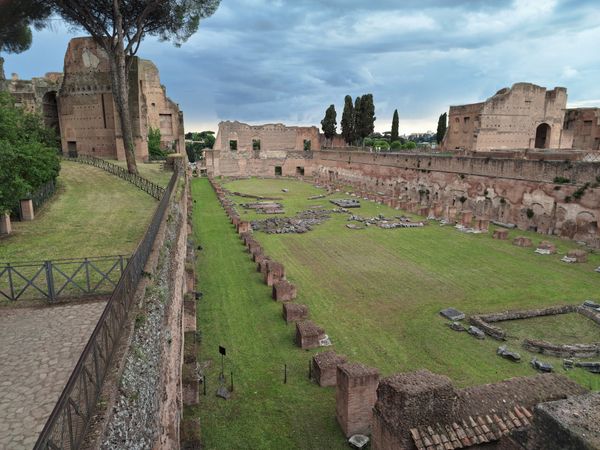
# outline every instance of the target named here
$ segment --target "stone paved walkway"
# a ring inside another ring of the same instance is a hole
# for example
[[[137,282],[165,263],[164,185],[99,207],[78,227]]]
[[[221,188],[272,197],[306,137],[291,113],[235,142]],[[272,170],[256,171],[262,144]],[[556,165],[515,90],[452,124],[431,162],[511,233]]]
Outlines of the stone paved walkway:
[[[105,301],[93,301],[85,303],[33,308],[0,309],[0,449],[31,449],[35,443],[90,335],[106,303]]]

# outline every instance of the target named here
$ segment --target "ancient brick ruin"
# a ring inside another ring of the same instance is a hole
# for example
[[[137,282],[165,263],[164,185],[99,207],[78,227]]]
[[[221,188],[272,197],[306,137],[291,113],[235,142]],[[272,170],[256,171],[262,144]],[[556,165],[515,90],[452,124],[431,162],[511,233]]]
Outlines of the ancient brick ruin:
[[[447,377],[421,370],[416,372],[398,374],[382,379],[377,390],[377,399],[373,412],[372,449],[377,450],[420,449],[441,448],[448,449],[474,447],[488,443],[506,445],[492,448],[518,448],[507,445],[513,438],[511,432],[527,430],[536,418],[537,405],[544,402],[564,399],[570,396],[587,394],[586,390],[566,377],[552,374],[544,374],[510,379],[502,382],[471,387],[457,390]]]
[[[90,38],[73,38],[69,43],[64,59],[64,73],[48,73],[43,77],[30,80],[19,80],[16,74],[9,80],[3,80],[4,75],[0,69],[0,90],[6,90],[12,94],[17,105],[21,105],[29,111],[41,113],[46,125],[55,128],[60,136],[63,155],[89,155],[106,158],[124,160],[125,156],[118,116],[112,94],[109,63],[105,52]],[[161,146],[166,150],[183,153],[185,149],[183,121],[183,115],[176,104],[166,96],[165,88],[161,84],[157,67],[150,61],[135,57],[130,72],[130,108],[132,115],[136,157],[145,161],[148,157],[147,137],[150,127],[161,131]]]
[[[326,351],[315,354],[311,361],[311,368],[312,378],[320,387],[337,386],[337,370],[338,366],[347,363],[347,356],[337,354],[333,351]]]
[[[336,393],[336,416],[337,420],[340,425],[345,436],[349,437],[356,434],[370,434],[371,428],[373,409],[377,396],[376,392],[379,379],[379,370],[357,363],[346,363],[337,366]]]

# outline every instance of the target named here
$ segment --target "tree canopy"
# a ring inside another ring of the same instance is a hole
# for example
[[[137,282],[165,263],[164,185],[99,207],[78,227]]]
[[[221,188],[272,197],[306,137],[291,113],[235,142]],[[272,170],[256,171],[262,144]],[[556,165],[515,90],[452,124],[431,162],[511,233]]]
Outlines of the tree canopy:
[[[336,122],[337,114],[335,110],[335,106],[332,104],[327,108],[324,119],[321,122],[322,129],[324,134],[327,139],[332,139],[336,134],[337,120]]]
[[[41,117],[25,112],[20,108],[14,106],[14,101],[11,95],[0,91],[0,213],[8,212],[17,205],[20,199],[26,198],[47,182],[56,178],[60,170],[60,162],[57,151],[57,140],[53,130],[43,128]]]
[[[49,17],[51,10],[49,6],[38,0],[0,0],[0,52],[15,53],[20,53],[30,48],[32,37],[31,27],[40,28],[44,25],[44,21]]]

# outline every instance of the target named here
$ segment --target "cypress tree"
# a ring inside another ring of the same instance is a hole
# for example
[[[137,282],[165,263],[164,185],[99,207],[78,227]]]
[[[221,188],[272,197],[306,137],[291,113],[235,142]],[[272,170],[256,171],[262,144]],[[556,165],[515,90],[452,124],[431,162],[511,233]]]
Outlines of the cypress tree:
[[[439,145],[442,141],[446,132],[447,126],[447,113],[444,113],[439,116],[436,135],[436,140]]]
[[[362,97],[358,96],[355,100],[354,107],[354,130],[353,140],[356,144],[358,141],[362,141],[362,101]]]
[[[332,104],[326,110],[324,119],[321,122],[323,132],[326,138],[330,140],[336,135],[336,128],[337,124],[336,120],[337,114],[334,105]]]
[[[341,131],[345,141],[347,144],[351,144],[355,138],[355,114],[351,95],[346,95],[345,100],[343,112],[341,122]]]
[[[391,142],[393,142],[399,140],[399,117],[397,109],[394,112],[393,116],[391,132],[391,139],[390,137]]]
[[[374,130],[374,123],[376,119],[375,114],[374,116],[375,110],[372,94],[366,94],[360,97],[358,113],[355,105],[355,114],[357,118],[356,122],[357,124],[357,137],[362,140],[372,134]]]

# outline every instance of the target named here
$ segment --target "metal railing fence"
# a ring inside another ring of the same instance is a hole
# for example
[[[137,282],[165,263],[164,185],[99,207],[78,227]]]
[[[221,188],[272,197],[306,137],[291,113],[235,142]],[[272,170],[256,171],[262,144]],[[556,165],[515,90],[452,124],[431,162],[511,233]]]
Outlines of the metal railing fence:
[[[175,171],[162,197],[146,233],[128,263],[70,377],[61,395],[35,445],[34,449],[76,449],[81,446],[88,426],[94,414],[104,381],[127,318],[137,287],[153,245],[174,188],[176,186],[179,174]]]
[[[122,274],[128,257],[122,255],[110,256],[70,259],[60,259],[48,261],[32,261],[17,263],[0,263],[0,300],[16,301],[20,299],[43,298],[51,302],[62,298],[75,297],[94,294],[109,294],[114,290]]]
[[[165,188],[139,175],[130,173],[124,168],[103,159],[87,155],[80,155],[76,157],[62,156],[65,160],[88,164],[99,168],[119,177],[131,183],[158,200],[160,200],[165,192]]]

